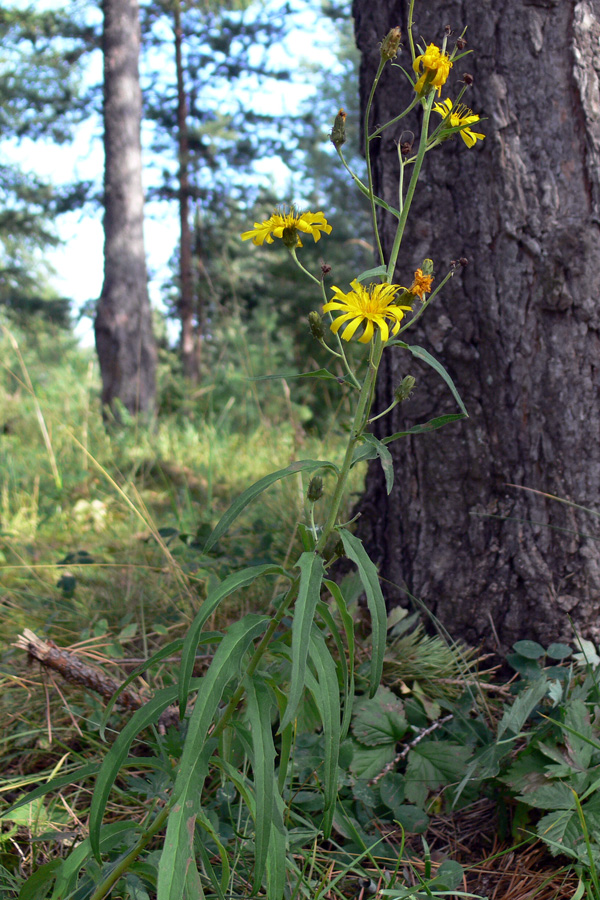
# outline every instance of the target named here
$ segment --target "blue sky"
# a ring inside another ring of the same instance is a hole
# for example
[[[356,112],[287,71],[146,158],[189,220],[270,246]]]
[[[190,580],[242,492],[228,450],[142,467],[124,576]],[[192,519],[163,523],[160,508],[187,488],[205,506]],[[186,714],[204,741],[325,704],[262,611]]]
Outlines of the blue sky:
[[[56,274],[52,282],[62,295],[72,298],[74,311],[88,300],[97,298],[101,290],[103,277],[103,247],[102,210],[71,213],[61,216],[57,223],[57,230],[63,245],[46,253],[46,258]],[[103,168],[102,119],[98,116],[90,119],[79,127],[72,144],[60,146],[23,141],[17,147],[3,148],[4,152],[19,160],[23,167],[58,183],[73,179],[92,180],[101,185]],[[155,202],[146,204],[145,236],[152,303],[160,307],[162,285],[169,275],[169,262],[176,245],[178,229],[177,211],[175,206]],[[283,45],[271,47],[271,60],[274,65],[292,66],[299,64],[306,53],[327,53],[327,25],[304,0],[296,4],[297,12],[294,16],[294,28]],[[310,81],[298,79],[295,84],[275,83],[264,97],[264,102],[271,112],[293,115],[315,90]],[[282,202],[294,199],[286,196],[289,174],[283,164],[273,160],[263,167],[265,174],[282,194]],[[102,72],[102,59],[99,51],[90,56],[86,77],[89,83],[99,83]],[[84,318],[76,330],[82,342],[88,344],[93,342],[91,322]],[[85,3],[84,7],[93,21],[101,22],[100,10],[92,4]],[[149,135],[145,133],[143,140],[145,147],[145,165],[150,162]],[[38,0],[37,7],[55,7],[53,0]],[[26,0],[18,0],[14,5],[27,6]],[[277,6],[279,0],[266,0],[271,5]],[[146,172],[146,182],[151,177],[149,167]]]

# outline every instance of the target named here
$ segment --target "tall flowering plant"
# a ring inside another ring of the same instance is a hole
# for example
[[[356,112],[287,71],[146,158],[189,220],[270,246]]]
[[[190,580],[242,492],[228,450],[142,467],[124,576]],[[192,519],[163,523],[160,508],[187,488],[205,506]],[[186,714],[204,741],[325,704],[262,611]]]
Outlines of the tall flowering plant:
[[[429,258],[401,284],[395,282],[405,228],[425,155],[458,134],[470,149],[485,137],[474,129],[480,118],[461,102],[471,80],[466,77],[455,97],[446,91],[451,71],[465,53],[464,33],[450,48],[448,33],[440,43],[416,47],[411,32],[414,0],[410,0],[408,37],[410,64],[402,68],[394,62],[400,50],[400,28],[394,28],[382,39],[380,60],[365,112],[365,179],[350,169],[343,155],[347,115],[340,109],[329,135],[343,166],[370,203],[378,256],[377,265],[344,285],[325,286],[325,273],[313,274],[300,261],[304,242],[325,240],[332,230],[324,213],[283,208],[241,235],[259,248],[280,242],[316,289],[320,308],[309,315],[312,335],[343,371],[339,387],[355,398],[345,451],[340,461],[302,460],[263,478],[240,495],[217,523],[203,550],[207,555],[240,514],[262,492],[277,481],[297,472],[310,476],[307,492],[307,521],[300,525],[303,549],[293,567],[254,565],[232,573],[209,591],[181,646],[168,645],[145,665],[181,651],[178,684],[158,691],[150,702],[136,712],[114,742],[97,777],[90,818],[89,851],[98,858],[115,843],[116,825],[103,824],[107,800],[138,733],[156,721],[175,700],[186,723],[181,757],[173,767],[173,787],[164,791],[117,861],[101,869],[91,900],[101,900],[132,866],[152,867],[158,851],[152,850],[143,864],[135,861],[165,831],[156,878],[157,900],[203,897],[207,884],[215,897],[227,894],[232,861],[238,858],[239,846],[232,848],[205,808],[206,788],[217,780],[228,786],[226,797],[237,796],[240,820],[245,820],[245,854],[253,853],[252,894],[265,892],[269,900],[281,900],[295,865],[293,855],[295,790],[290,776],[297,721],[306,702],[320,715],[323,739],[322,763],[314,775],[321,792],[321,813],[312,824],[314,835],[330,836],[337,802],[340,745],[348,732],[354,694],[354,626],[343,591],[330,575],[333,562],[345,555],[358,569],[371,617],[370,696],[380,684],[386,640],[386,609],[377,571],[358,538],[340,517],[350,472],[361,460],[380,459],[389,492],[393,483],[393,466],[388,444],[406,434],[430,431],[468,415],[448,372],[425,349],[405,342],[404,335],[430,306],[462,261],[453,263],[435,288],[433,263]],[[432,366],[446,382],[458,405],[458,412],[441,416],[380,440],[372,433],[371,425],[408,397],[415,383],[408,374],[397,387],[387,409],[374,416],[371,412],[381,355],[400,350]],[[422,109],[422,129],[416,146],[399,143],[399,202],[395,207],[374,193],[370,150],[372,142],[419,105]],[[270,577],[285,585],[271,614],[248,614],[219,634],[204,630],[223,600],[261,578]],[[384,68],[390,65],[411,82],[413,97],[407,108],[384,125],[371,123],[372,102]],[[385,255],[379,231],[378,208],[397,222],[390,255]],[[192,677],[197,648],[208,641],[217,648],[203,677]],[[362,363],[355,365],[346,351],[351,341],[364,348]],[[323,368],[312,375],[332,379]]]

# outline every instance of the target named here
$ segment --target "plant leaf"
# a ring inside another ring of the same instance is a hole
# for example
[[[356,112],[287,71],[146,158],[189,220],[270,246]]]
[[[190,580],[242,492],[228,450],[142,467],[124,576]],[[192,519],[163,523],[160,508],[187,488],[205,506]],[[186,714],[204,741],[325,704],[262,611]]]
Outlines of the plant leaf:
[[[281,566],[266,564],[264,565],[247,567],[226,577],[218,586],[209,592],[187,633],[183,644],[179,680],[179,696],[180,714],[183,718],[189,690],[189,686],[192,676],[198,642],[203,626],[224,599],[236,591],[251,584],[260,576],[273,574],[282,576],[286,578],[290,577]]]
[[[317,604],[320,598],[320,590],[325,571],[322,558],[314,552],[303,552],[297,564],[301,572],[298,593],[294,609],[292,628],[292,665],[288,704],[279,729],[280,732],[295,719],[305,686],[306,662],[309,650],[310,635]]]
[[[251,728],[253,747],[253,768],[256,811],[255,812],[255,861],[253,893],[258,894],[266,864],[273,818],[275,775],[275,748],[273,740],[271,724],[272,701],[270,693],[264,682],[256,678],[246,678],[247,706],[247,715]]]
[[[352,732],[357,741],[366,746],[376,746],[389,743],[395,744],[403,738],[408,728],[408,723],[405,717],[403,702],[388,688],[380,685],[373,698],[360,698],[355,705],[352,727]]]
[[[383,669],[383,662],[386,646],[387,620],[387,613],[385,603],[379,582],[377,569],[365,550],[361,540],[344,528],[338,529],[347,557],[357,565],[359,575],[364,588],[371,617],[372,634],[371,639],[372,648],[371,655],[370,696],[373,697],[380,683]]]
[[[394,478],[394,466],[392,456],[385,443],[379,440],[372,433],[363,433],[362,437],[365,444],[369,446],[377,457],[379,457],[384,474],[387,494],[390,494],[393,486]],[[353,458],[352,466],[357,460]],[[359,455],[362,448],[358,447]]]
[[[157,891],[157,900],[180,900],[184,895],[188,869],[195,866],[193,846],[196,816],[201,804],[201,794],[208,767],[208,760],[213,751],[212,740],[208,739],[209,728],[227,683],[238,674],[242,658],[252,643],[265,629],[270,617],[250,614],[230,626],[200,684],[193,711],[189,720],[188,729],[172,797],[173,807],[169,816],[163,851],[160,858]]]
[[[355,687],[354,676],[355,643],[354,636],[354,623],[352,617],[349,613],[340,586],[330,580],[326,579],[323,584],[331,594],[336,604],[344,630],[348,647],[348,677],[341,730],[341,739],[345,739],[350,726]]]
[[[310,638],[310,657],[317,673],[316,679],[307,671],[307,683],[321,713],[325,743],[325,750],[323,772],[324,794],[324,818],[322,827],[325,839],[330,838],[337,795],[338,765],[341,735],[340,722],[341,715],[339,686],[335,663],[327,646],[323,635],[317,627],[313,626]]]
[[[419,346],[413,345],[409,345],[401,341],[395,341],[389,343],[398,345],[410,351],[412,355],[431,366],[442,378],[446,383],[450,389],[458,405],[465,417],[469,417],[466,408],[450,376],[442,364],[438,361],[426,350]]]
[[[206,555],[217,542],[227,531],[234,521],[251,502],[269,487],[277,481],[294,474],[305,471],[314,471],[321,468],[331,469],[337,473],[337,467],[329,461],[304,460],[294,462],[285,468],[269,474],[252,485],[236,498],[221,518],[207,540],[202,552]]]

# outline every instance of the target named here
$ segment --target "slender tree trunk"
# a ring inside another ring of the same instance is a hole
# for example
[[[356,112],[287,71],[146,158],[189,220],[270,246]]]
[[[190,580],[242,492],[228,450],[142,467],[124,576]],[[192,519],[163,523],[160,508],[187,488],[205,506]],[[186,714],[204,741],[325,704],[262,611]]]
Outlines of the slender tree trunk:
[[[143,200],[140,128],[141,124],[141,94],[138,69],[140,38],[137,0],[103,0],[104,19],[103,40],[104,62],[104,143],[105,147],[104,214],[105,249],[104,282],[95,320],[96,343],[102,378],[102,404],[112,407],[117,399],[132,413],[152,411],[156,391],[155,380],[156,352],[148,293],[143,233]]]
[[[445,365],[465,401],[471,418],[434,433],[401,440],[392,445],[398,480],[389,498],[379,469],[371,466],[363,505],[362,534],[379,565],[391,602],[407,603],[403,586],[422,600],[454,636],[505,648],[519,638],[533,638],[545,643],[572,636],[568,617],[587,637],[599,638],[600,559],[597,520],[531,489],[600,509],[600,100],[597,49],[600,33],[600,0],[417,0],[415,39],[441,45],[446,24],[454,29],[449,46],[467,24],[468,47],[476,51],[456,64],[441,95],[456,97],[464,71],[474,75],[474,85],[463,101],[488,119],[475,129],[487,134],[485,142],[469,150],[458,136],[427,156],[411,217],[412,224],[395,280],[406,285],[424,257],[433,257],[440,278],[454,258],[467,257],[470,263],[407,340],[425,347]],[[417,378],[415,397],[377,424],[388,434],[455,408],[447,389],[434,372],[395,350],[388,352],[377,401],[385,409],[400,378],[409,372]],[[406,30],[407,0],[354,0],[357,41],[362,52],[361,89],[363,109],[379,58],[378,44],[391,26],[402,25],[405,46],[398,63],[411,70]],[[397,205],[397,142],[406,128],[419,133],[417,113],[409,124],[387,130],[376,144],[376,192]],[[384,87],[376,99],[371,125],[384,123],[405,108],[412,94],[399,69],[388,67]],[[394,222],[385,219],[383,239],[389,253]]]
[[[194,383],[198,381],[199,373],[197,347],[198,337],[196,332],[192,267],[192,239],[189,218],[189,144],[187,118],[187,99],[185,90],[182,48],[181,0],[173,0],[174,37],[177,89],[177,115],[179,168],[178,173],[179,189],[180,242],[179,265],[180,294],[179,307],[181,326],[181,351],[184,374]]]

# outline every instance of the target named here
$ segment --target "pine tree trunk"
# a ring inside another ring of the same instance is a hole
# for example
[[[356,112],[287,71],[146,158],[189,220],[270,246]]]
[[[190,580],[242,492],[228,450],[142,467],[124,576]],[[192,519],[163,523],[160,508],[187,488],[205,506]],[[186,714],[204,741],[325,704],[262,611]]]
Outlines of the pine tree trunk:
[[[409,285],[414,270],[426,256],[434,258],[438,280],[454,258],[467,257],[470,265],[455,278],[407,340],[423,346],[444,363],[465,401],[471,418],[428,435],[407,438],[393,444],[397,483],[388,498],[379,468],[371,465],[360,531],[383,576],[390,602],[407,604],[404,586],[424,602],[454,636],[504,649],[518,639],[533,638],[545,644],[572,636],[568,617],[585,636],[599,639],[600,560],[597,519],[527,488],[600,509],[600,208],[600,100],[597,49],[600,33],[600,0],[416,0],[414,39],[441,45],[446,24],[454,28],[449,47],[467,24],[470,55],[455,65],[441,96],[456,97],[464,72],[474,75],[474,85],[463,100],[487,120],[480,124],[486,141],[469,150],[458,136],[427,155],[395,281]],[[414,397],[378,423],[382,436],[456,408],[447,388],[434,373],[397,349],[386,352],[376,405],[385,409],[402,377],[410,372],[418,379]],[[363,110],[379,59],[379,42],[392,26],[402,26],[404,49],[396,62],[411,71],[406,28],[408,1],[354,0],[357,41],[362,52],[361,89]],[[417,115],[376,142],[375,191],[397,206],[397,142],[408,128],[419,134]],[[385,123],[409,104],[412,92],[400,70],[388,66],[384,84],[376,99],[371,125]],[[393,219],[384,220],[384,243],[389,253],[393,236]]]
[[[96,343],[102,378],[102,404],[115,409],[114,404],[117,399],[132,413],[152,411],[155,399],[156,347],[152,330],[143,235],[143,197],[140,129],[141,123],[141,94],[138,69],[140,38],[137,0],[104,0],[103,50],[104,54],[104,143],[105,147],[104,214],[105,249],[104,281],[95,322]]]
[[[199,378],[198,355],[197,349],[198,338],[194,305],[194,290],[192,268],[192,238],[189,219],[189,143],[187,119],[187,99],[185,90],[182,49],[181,0],[174,0],[173,8],[174,18],[174,40],[177,87],[177,118],[179,169],[178,175],[179,189],[180,243],[179,258],[179,310],[181,325],[181,355],[184,375],[196,384]]]

